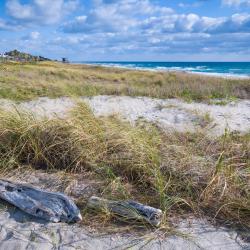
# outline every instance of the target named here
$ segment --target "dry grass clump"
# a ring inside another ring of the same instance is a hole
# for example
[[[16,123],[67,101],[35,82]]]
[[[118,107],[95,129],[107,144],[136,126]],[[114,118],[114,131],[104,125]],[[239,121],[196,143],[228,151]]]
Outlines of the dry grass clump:
[[[163,160],[162,171],[164,175],[169,181],[165,192],[170,196],[183,198],[193,211],[207,215],[228,225],[239,225],[250,229],[250,138],[250,134],[242,136],[225,132],[225,135],[219,138],[213,139],[207,137],[202,133],[190,134],[192,133],[184,133],[168,134],[164,135],[164,141],[168,141],[163,147]]]
[[[159,149],[159,143],[160,139],[158,133],[153,127],[149,126],[143,129],[139,127],[132,127],[128,123],[122,122],[114,117],[106,118],[95,118],[88,106],[83,103],[79,103],[77,107],[73,110],[71,116],[63,120],[58,118],[50,119],[38,119],[34,115],[16,110],[16,112],[0,111],[0,155],[2,167],[25,164],[30,164],[36,167],[45,168],[64,169],[71,171],[78,172],[84,170],[89,170],[98,171],[110,169],[114,172],[137,181],[145,175],[150,175],[152,167],[158,166],[160,161]]]
[[[16,100],[26,100],[44,96],[52,97],[69,96],[90,96],[107,94],[108,95],[146,96],[161,98],[181,98],[189,101],[193,100],[204,101],[208,101],[213,98],[250,98],[250,79],[227,79],[177,72],[160,72],[140,71],[112,68],[99,67],[83,65],[70,65],[52,62],[30,63],[0,63],[0,98],[6,98]]]
[[[173,213],[182,214],[189,210],[199,214],[206,215],[221,221],[225,224],[250,228],[250,134],[244,135],[230,134],[226,132],[224,136],[217,138],[207,137],[205,131],[197,133],[162,133],[152,126],[146,124],[133,127],[128,123],[120,121],[114,117],[102,118],[96,118],[88,107],[84,103],[79,103],[70,116],[64,119],[55,118],[51,119],[39,119],[31,114],[16,110],[15,112],[0,111],[0,168],[4,168],[29,164],[37,168],[56,169],[61,169],[78,173],[82,171],[91,171],[104,180],[107,184],[101,192],[106,197],[114,199],[130,197],[163,209],[167,215]]]

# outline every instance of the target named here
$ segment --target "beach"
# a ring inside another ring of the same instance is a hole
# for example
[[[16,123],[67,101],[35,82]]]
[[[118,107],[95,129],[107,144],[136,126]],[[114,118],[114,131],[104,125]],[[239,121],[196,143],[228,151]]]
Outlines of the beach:
[[[73,225],[64,223],[54,224],[28,215],[5,202],[0,207],[1,228],[0,235],[0,248],[7,249],[31,249],[124,249],[128,248],[137,249],[249,249],[249,184],[250,82],[248,78],[226,78],[174,71],[137,70],[115,67],[104,67],[100,65],[65,64],[54,62],[21,63],[8,62],[0,64],[0,138],[1,178],[28,184],[48,191],[61,192],[69,196],[79,208],[83,218],[82,222]],[[144,223],[127,222],[106,211],[97,212],[86,209],[86,202],[92,195],[116,201],[134,200],[162,210],[164,215],[160,228],[156,228]]]
[[[186,1],[143,0],[1,0],[0,5],[0,226],[0,250],[200,250],[250,250],[250,0]]]

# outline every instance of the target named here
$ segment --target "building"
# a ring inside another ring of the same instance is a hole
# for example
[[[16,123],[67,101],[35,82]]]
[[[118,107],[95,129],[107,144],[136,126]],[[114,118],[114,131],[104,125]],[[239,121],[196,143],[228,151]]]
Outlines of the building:
[[[66,58],[62,58],[62,62],[65,63],[69,63],[69,60]]]
[[[3,58],[7,58],[7,54],[6,56],[5,53],[0,53],[0,57]]]

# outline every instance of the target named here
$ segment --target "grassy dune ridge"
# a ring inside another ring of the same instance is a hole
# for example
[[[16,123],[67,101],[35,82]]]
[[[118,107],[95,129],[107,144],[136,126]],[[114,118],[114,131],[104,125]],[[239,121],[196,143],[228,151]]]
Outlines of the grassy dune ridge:
[[[71,115],[64,120],[58,118],[38,120],[34,115],[18,110],[10,112],[0,110],[0,165],[2,169],[31,165],[37,168],[52,169],[61,169],[78,173],[90,171],[105,182],[103,189],[103,196],[114,199],[121,199],[132,198],[162,208],[166,215],[166,222],[171,214],[182,214],[188,211],[209,216],[232,226],[239,226],[246,229],[250,229],[250,185],[249,181],[250,167],[250,134],[242,136],[225,132],[224,136],[214,139],[208,138],[205,131],[198,133],[164,133],[149,124],[138,124],[134,127],[127,123],[119,121],[116,117],[96,118],[86,104],[78,103],[77,107],[73,109]]]
[[[106,94],[111,95],[146,96],[161,98],[181,98],[190,101],[194,100],[201,101],[208,101],[212,98],[250,98],[250,79],[227,79],[197,75],[178,72],[166,72],[140,71],[112,68],[107,68],[95,66],[64,64],[54,62],[20,63],[10,62],[8,63],[0,63],[0,98],[6,98],[21,101],[43,96],[55,97],[66,96],[89,96]]]

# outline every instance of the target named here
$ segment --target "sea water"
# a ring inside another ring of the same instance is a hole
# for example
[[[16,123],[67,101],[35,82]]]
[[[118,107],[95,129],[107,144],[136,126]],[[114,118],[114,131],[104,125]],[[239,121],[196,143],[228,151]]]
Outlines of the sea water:
[[[182,71],[194,73],[212,75],[226,77],[231,77],[250,78],[250,62],[119,62],[80,62],[83,63],[106,66],[111,67],[117,67],[135,69],[147,70],[170,71]]]

